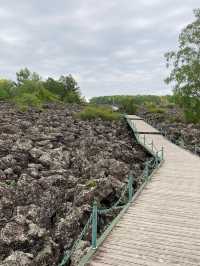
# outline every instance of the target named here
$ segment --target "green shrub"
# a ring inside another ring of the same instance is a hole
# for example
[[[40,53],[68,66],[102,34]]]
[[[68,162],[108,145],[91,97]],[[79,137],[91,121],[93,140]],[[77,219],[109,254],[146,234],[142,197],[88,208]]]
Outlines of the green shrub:
[[[163,106],[166,108],[171,109],[172,109],[176,106],[175,103],[169,103]]]
[[[81,99],[79,94],[78,94],[74,91],[68,91],[65,95],[63,99],[63,102],[66,103],[81,103]]]
[[[183,121],[182,117],[178,116],[170,116],[169,119],[170,123],[178,123],[183,122]]]
[[[120,110],[121,110],[126,113],[129,114],[135,114],[137,110],[137,105],[135,103],[133,98],[129,98],[122,100],[120,106]]]
[[[164,114],[166,111],[164,108],[158,107],[154,104],[152,103],[145,103],[146,109],[147,107],[148,112],[153,113]]]
[[[36,95],[41,102],[45,103],[50,102],[54,102],[59,101],[58,96],[57,96],[49,91],[43,87],[41,87],[36,93]]]
[[[198,110],[194,111],[193,109],[185,109],[184,112],[185,117],[185,121],[188,123],[195,123],[195,124],[200,122],[200,112],[196,111]]]
[[[58,97],[46,89],[41,81],[27,80],[20,85],[16,88],[15,93],[15,97],[12,99],[21,110],[26,110],[29,106],[32,107],[41,108],[43,103],[58,101]]]
[[[0,100],[5,100],[9,98],[8,95],[7,91],[4,89],[0,88]]]
[[[151,109],[150,107],[148,111],[152,113],[164,114],[166,112],[165,109],[157,107],[151,107]]]
[[[16,96],[14,99],[14,101],[16,104],[20,109],[20,110],[25,111],[27,110],[29,106],[39,108],[43,107],[42,106],[42,101],[34,94],[28,93],[24,93],[19,96]]]
[[[0,100],[7,100],[11,98],[12,98],[13,94],[14,87],[14,83],[12,81],[4,79],[0,79]]]
[[[97,186],[97,184],[96,180],[89,180],[86,182],[86,186],[89,188],[93,188]]]
[[[95,106],[88,106],[84,108],[84,110],[76,114],[76,118],[77,117],[83,120],[92,120],[97,118],[101,118],[102,120],[106,120],[110,121],[115,120],[119,120],[120,118],[120,114],[116,112],[113,112],[111,108]]]

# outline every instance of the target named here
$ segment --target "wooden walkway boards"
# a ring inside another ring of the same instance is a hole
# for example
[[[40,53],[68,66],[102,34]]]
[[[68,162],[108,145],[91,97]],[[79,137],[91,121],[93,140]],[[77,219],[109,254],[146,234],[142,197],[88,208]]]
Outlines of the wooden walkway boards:
[[[162,145],[164,146],[164,153],[165,161],[159,170],[154,174],[152,179],[121,219],[117,225],[99,248],[91,261],[88,265],[93,266],[159,266],[200,266],[200,158],[176,146],[160,135],[153,134],[149,134],[145,136],[148,143],[150,143],[152,139],[159,150]],[[140,132],[155,132],[155,129],[143,121],[137,119],[133,121]]]

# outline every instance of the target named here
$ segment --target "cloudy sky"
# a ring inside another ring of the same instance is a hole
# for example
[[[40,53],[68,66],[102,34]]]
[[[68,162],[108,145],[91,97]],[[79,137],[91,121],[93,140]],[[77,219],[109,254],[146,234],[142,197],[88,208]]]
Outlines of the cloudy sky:
[[[63,74],[72,74],[77,80],[81,88],[82,93],[87,97],[116,94],[165,94],[170,92],[171,88],[165,85],[163,80],[167,74],[163,54],[169,50],[176,48],[178,35],[183,27],[193,20],[193,9],[199,7],[199,0],[77,0],[0,0],[0,76],[14,79],[16,71],[25,66],[39,73],[44,77],[52,76],[56,78]]]

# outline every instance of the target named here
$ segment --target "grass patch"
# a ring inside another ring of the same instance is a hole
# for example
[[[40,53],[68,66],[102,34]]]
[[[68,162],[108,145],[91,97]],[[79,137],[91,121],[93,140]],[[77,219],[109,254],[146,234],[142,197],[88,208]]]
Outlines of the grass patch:
[[[152,104],[147,103],[149,104],[146,104],[146,109],[147,107],[148,112],[153,113],[163,114],[167,112],[166,111],[164,108],[157,106],[156,105],[151,103]]]
[[[93,188],[97,186],[97,184],[96,180],[88,180],[86,184],[87,187],[89,188]]]
[[[93,106],[86,106],[82,111],[76,114],[76,117],[81,119],[84,120],[93,120],[97,118],[101,118],[103,120],[113,121],[114,120],[119,120],[121,116],[120,117],[120,113],[116,112],[112,112],[114,111],[112,109],[107,107]]]

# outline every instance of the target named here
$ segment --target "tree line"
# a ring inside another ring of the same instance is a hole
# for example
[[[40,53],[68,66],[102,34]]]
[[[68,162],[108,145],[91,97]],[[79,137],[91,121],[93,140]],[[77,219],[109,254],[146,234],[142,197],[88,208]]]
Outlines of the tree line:
[[[71,74],[66,76],[62,75],[59,79],[56,79],[49,77],[45,80],[36,72],[32,72],[27,68],[25,68],[16,73],[16,81],[5,79],[0,79],[0,100],[4,100],[11,101],[17,104],[20,108],[25,108],[29,106],[40,107],[45,103],[52,102],[75,103],[79,104],[84,100],[81,96],[80,89],[77,83]]]
[[[93,97],[90,101],[90,103],[94,104],[98,104],[113,105],[118,107],[120,111],[128,114],[132,114],[136,113],[139,107],[143,105],[147,107],[154,107],[155,113],[156,111],[156,106],[164,106],[169,105],[169,104],[174,102],[174,100],[173,96],[168,95],[164,96],[148,95],[134,95],[136,96],[130,95],[115,95],[111,96],[107,96]]]

